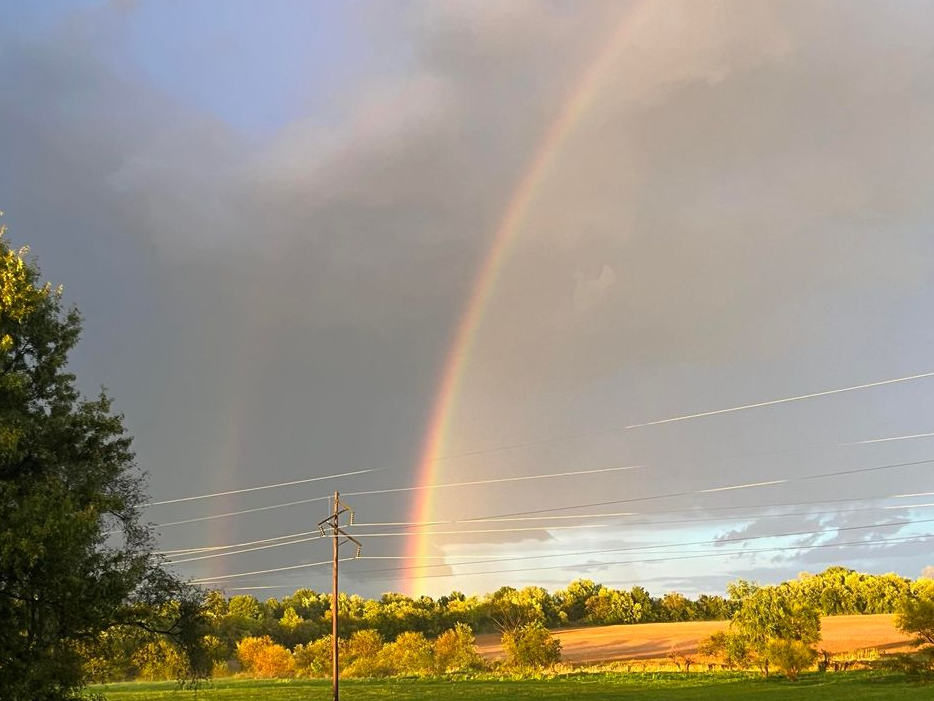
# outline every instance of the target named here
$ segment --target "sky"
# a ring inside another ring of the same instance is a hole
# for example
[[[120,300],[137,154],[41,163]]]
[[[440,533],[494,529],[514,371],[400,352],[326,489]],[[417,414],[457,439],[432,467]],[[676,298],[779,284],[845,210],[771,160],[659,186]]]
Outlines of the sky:
[[[932,564],[934,444],[934,430],[934,376],[665,423],[651,422],[934,372],[934,200],[934,8],[927,2],[701,2],[276,2],[7,2],[0,9],[0,202],[13,244],[29,244],[44,273],[84,313],[84,335],[71,363],[86,393],[106,386],[129,429],[154,502],[367,470],[365,474],[146,507],[165,551],[267,541],[173,567],[183,576],[265,596],[330,586],[327,567],[288,568],[329,558],[327,541],[276,537],[315,530],[335,489],[349,495],[365,557],[342,565],[342,583],[350,593],[470,593],[533,584],[555,589],[582,575],[615,586],[716,593],[739,577],[770,583],[835,564],[914,577]]]

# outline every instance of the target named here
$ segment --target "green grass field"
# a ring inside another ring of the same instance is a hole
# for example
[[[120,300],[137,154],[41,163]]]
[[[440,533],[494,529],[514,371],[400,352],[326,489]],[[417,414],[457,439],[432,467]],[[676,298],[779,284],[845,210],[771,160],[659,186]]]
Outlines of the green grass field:
[[[421,701],[523,701],[527,699],[585,699],[593,701],[700,701],[783,701],[787,700],[850,701],[872,699],[891,701],[929,700],[934,698],[934,685],[909,682],[903,676],[885,676],[861,672],[822,675],[809,674],[795,684],[776,677],[766,680],[750,675],[728,674],[691,674],[665,673],[645,675],[618,675],[586,674],[539,680],[424,680],[342,681],[340,696],[348,701],[404,700]],[[102,693],[106,701],[147,701],[151,699],[181,701],[325,701],[330,698],[330,684],[326,681],[268,681],[231,679],[207,683],[198,692],[178,690],[173,683],[128,683],[93,687],[92,692]]]

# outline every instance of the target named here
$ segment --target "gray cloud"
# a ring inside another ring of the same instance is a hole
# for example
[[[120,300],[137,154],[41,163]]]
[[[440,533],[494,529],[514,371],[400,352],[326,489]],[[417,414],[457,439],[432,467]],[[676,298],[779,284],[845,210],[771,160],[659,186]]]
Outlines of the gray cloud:
[[[623,28],[612,62],[554,155],[518,230],[471,353],[445,450],[453,453],[571,434],[929,369],[930,331],[917,321],[933,301],[930,203],[934,72],[930,7],[910,2],[882,14],[874,4],[601,3],[411,3],[400,20],[374,4],[369,28],[384,46],[404,47],[406,71],[389,73],[376,64],[328,97],[328,111],[305,110],[280,129],[258,137],[158,89],[125,56],[118,39],[132,6],[76,13],[49,37],[3,36],[0,78],[0,191],[14,240],[31,243],[50,279],[62,283],[87,316],[86,338],[75,365],[89,389],[106,382],[136,435],[139,459],[160,498],[369,466],[393,467],[365,481],[376,488],[409,484],[450,340],[475,275],[515,189],[548,132],[613,32]],[[835,443],[934,420],[926,395],[907,387],[901,392],[654,430],[611,433],[446,461],[438,468],[439,481],[644,463],[639,473],[549,483],[536,490],[465,491],[437,498],[439,514],[460,518],[654,494],[928,456],[923,444],[716,460],[708,456]],[[309,514],[292,511],[229,521],[211,530],[164,531],[174,547],[300,530]],[[773,491],[775,500],[884,495],[895,485],[913,487],[920,469]],[[645,503],[640,511],[768,502],[768,496],[736,494]],[[374,519],[406,516],[409,500],[361,498],[358,506]],[[751,523],[734,533],[768,533],[827,521],[793,517]],[[292,564],[283,554],[258,554],[215,566],[218,571]],[[259,505],[245,498],[204,507],[219,511]],[[483,536],[489,549],[530,537]],[[190,510],[164,510],[154,520],[191,516]],[[913,550],[885,550],[905,553],[906,566],[921,569]],[[402,550],[399,543],[372,545],[380,552]]]

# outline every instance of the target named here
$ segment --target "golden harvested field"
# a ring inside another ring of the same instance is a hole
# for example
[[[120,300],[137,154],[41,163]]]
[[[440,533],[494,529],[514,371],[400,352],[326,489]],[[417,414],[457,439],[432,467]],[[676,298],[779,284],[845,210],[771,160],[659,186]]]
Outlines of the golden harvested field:
[[[698,641],[729,625],[724,621],[704,622],[658,623],[567,629],[554,632],[562,643],[562,658],[569,662],[603,662],[623,660],[642,660],[665,659],[670,652],[695,653]],[[826,617],[822,619],[822,641],[818,647],[834,653],[840,653],[873,648],[882,651],[895,651],[908,649],[908,638],[895,628],[892,615],[875,615]],[[481,654],[488,658],[502,657],[502,651],[497,634],[478,635],[477,641]]]

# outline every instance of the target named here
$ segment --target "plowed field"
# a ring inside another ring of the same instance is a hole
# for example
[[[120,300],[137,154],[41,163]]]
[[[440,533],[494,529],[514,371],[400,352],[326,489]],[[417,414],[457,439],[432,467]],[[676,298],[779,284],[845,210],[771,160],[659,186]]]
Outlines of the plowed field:
[[[726,629],[728,622],[686,622],[682,623],[659,623],[578,628],[554,631],[562,643],[562,660],[570,662],[591,662],[664,659],[672,652],[689,654],[695,652],[699,641],[716,631]],[[840,653],[873,648],[878,650],[892,651],[908,649],[908,638],[896,629],[891,615],[828,616],[822,620],[822,642],[817,646],[834,653]],[[497,634],[479,635],[477,641],[481,654],[490,659],[502,656]]]

